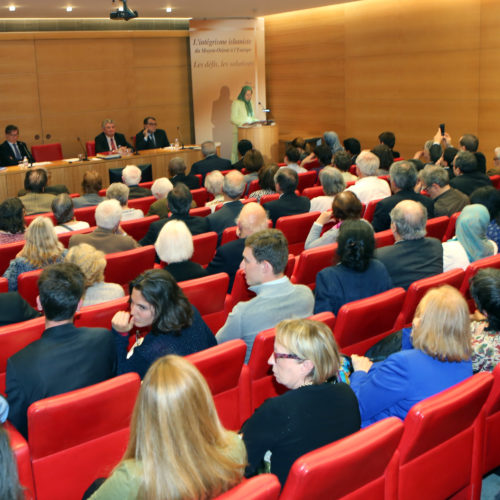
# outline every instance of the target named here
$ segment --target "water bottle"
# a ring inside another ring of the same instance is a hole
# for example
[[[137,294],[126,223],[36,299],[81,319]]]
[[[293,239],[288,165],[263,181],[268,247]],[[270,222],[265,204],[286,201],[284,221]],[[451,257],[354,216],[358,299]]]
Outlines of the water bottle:
[[[175,150],[179,150],[180,148],[180,146],[178,138],[175,138],[174,144],[174,148]]]
[[[26,170],[29,166],[29,164],[27,156],[24,156],[23,159],[23,163],[22,161],[23,167],[24,168],[26,168]]]

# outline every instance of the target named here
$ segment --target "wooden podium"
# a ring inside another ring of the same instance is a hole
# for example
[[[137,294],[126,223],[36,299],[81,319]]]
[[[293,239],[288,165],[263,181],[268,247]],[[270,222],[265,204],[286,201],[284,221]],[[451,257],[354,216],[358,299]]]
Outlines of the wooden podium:
[[[272,162],[277,163],[280,161],[279,156],[279,129],[276,123],[268,124],[258,123],[251,125],[238,127],[238,141],[244,139],[248,140],[252,143],[253,147],[261,152],[265,159],[266,163]]]

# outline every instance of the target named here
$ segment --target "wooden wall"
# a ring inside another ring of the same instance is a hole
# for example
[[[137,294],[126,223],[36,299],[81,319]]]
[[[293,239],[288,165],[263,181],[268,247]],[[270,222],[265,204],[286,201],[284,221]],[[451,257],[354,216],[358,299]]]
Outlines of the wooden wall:
[[[20,126],[21,138],[29,145],[54,142],[62,142],[64,157],[76,156],[81,151],[75,137],[81,137],[82,141],[91,140],[100,132],[100,122],[106,118],[113,118],[119,131],[129,137],[136,134],[142,127],[143,118],[148,115],[156,116],[160,127],[166,129],[168,137],[172,140],[177,136],[177,126],[180,126],[186,142],[191,142],[192,107],[191,102],[188,35],[186,31],[138,32],[65,32],[43,33],[0,33],[0,91],[1,129],[10,122]]]
[[[500,2],[493,0],[363,0],[345,4],[265,17],[268,103],[284,137],[321,135],[324,130],[335,130],[342,138],[356,136],[365,148],[371,148],[378,142],[377,134],[386,129],[396,132],[398,150],[406,157],[412,157],[415,151],[422,148],[425,141],[432,138],[440,122],[444,122],[456,145],[460,136],[467,132],[477,134],[480,140],[480,148],[489,160],[493,148],[500,145],[500,38],[497,33],[500,20]]]

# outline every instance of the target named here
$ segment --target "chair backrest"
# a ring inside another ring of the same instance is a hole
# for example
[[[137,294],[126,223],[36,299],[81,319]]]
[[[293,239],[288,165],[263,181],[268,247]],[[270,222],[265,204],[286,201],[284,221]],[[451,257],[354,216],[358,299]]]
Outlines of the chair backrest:
[[[159,220],[158,214],[137,219],[134,219],[126,221],[122,221],[120,225],[126,233],[137,241],[141,240],[146,234],[148,230],[151,223]]]
[[[408,289],[405,298],[401,311],[396,321],[395,328],[397,330],[411,325],[417,307],[420,301],[429,289],[447,284],[459,289],[462,284],[465,272],[461,269],[454,269],[449,271],[413,282]]]
[[[279,199],[279,193],[275,193],[271,194],[265,195],[260,198],[260,204],[263,205],[268,202],[273,201]]]
[[[460,288],[461,293],[468,298],[470,298],[469,291],[469,287],[470,279],[476,274],[479,269],[489,268],[493,268],[500,269],[500,253],[492,256],[483,258],[471,263],[466,269],[463,282]]]
[[[436,217],[427,221],[426,226],[426,232],[428,237],[432,237],[436,238],[441,241],[446,232],[449,222],[450,218],[447,216],[439,216],[441,217]]]
[[[398,472],[396,450],[403,432],[403,423],[397,417],[390,417],[378,422],[347,437],[308,453],[296,460],[291,469],[279,500],[295,500],[310,498],[317,500],[344,499],[374,499],[395,498]]]
[[[221,244],[221,246],[231,241],[238,239],[237,230],[237,226],[232,226],[224,229],[222,234],[220,246]]]
[[[142,210],[145,215],[147,214],[152,203],[156,202],[156,198],[153,196],[149,196],[145,197],[128,200],[128,206],[131,208],[138,209]],[[150,183],[146,183],[144,184],[148,184]]]
[[[227,316],[224,306],[229,283],[229,276],[225,272],[182,282],[178,282],[187,297],[190,303],[196,307],[207,324],[215,335],[224,324]]]
[[[301,214],[280,217],[276,223],[276,228],[283,232],[288,241],[289,254],[299,255],[304,249],[304,245],[313,222],[317,219],[321,212],[309,212]]]
[[[246,480],[245,480],[230,490],[219,496],[218,496],[213,500],[278,500],[281,486],[277,477],[272,474],[261,474]]]
[[[37,283],[43,269],[34,270],[20,274],[17,279],[18,285],[18,292],[32,307],[36,308],[36,299],[38,295],[38,287]]]
[[[319,196],[323,196],[325,194],[322,186],[312,186],[314,187],[309,187],[304,189],[301,194],[304,196],[309,197],[307,198],[312,199]]]
[[[252,193],[261,189],[260,182],[259,184],[259,179],[255,179],[251,181],[248,187],[247,193],[248,195]]]
[[[211,214],[212,213],[210,207],[202,206],[201,207],[193,208],[189,210],[189,215],[193,216],[197,216],[204,217]]]
[[[96,222],[95,217],[96,206],[89,206],[87,207],[83,207],[74,209],[74,215],[76,220],[80,221],[84,221],[88,222],[90,226],[96,226]]]
[[[87,156],[94,156],[96,155],[95,150],[95,141],[87,141],[86,144],[86,148]]]
[[[22,249],[26,241],[22,240],[16,242],[4,244],[0,244],[0,274],[4,274],[5,270],[8,268],[10,261],[14,259],[16,256]]]
[[[236,339],[204,350],[185,357],[195,365],[205,378],[213,396],[219,417],[224,427],[233,430],[239,430],[244,421],[250,416],[250,399],[248,374],[241,376],[246,352],[246,344],[242,339]]]
[[[98,384],[35,402],[28,409],[28,440],[31,453],[33,471],[37,500],[63,500],[81,499],[83,494],[92,482],[99,477],[107,477],[123,455],[128,441],[130,420],[140,386],[140,377],[134,373],[128,373]]]
[[[209,194],[205,187],[201,187],[203,188],[195,189],[190,191],[193,199],[198,207],[203,207],[208,200],[208,196]]]
[[[93,232],[96,228],[95,226],[91,226],[91,227],[75,231],[70,231],[58,234],[58,238],[65,248],[68,248],[69,244],[69,241],[72,236],[76,234],[83,234]]]
[[[27,215],[24,217],[25,221],[25,226],[28,227],[34,219],[40,216],[47,217],[51,219],[54,225],[57,225],[57,223],[54,216],[52,212],[44,212],[46,213],[41,213],[37,214]]]
[[[494,175],[490,177],[492,184],[496,189],[500,189],[500,175]]]
[[[0,293],[8,292],[8,281],[6,278],[0,277]]]
[[[380,198],[378,199],[369,201],[366,206],[365,212],[364,213],[363,218],[370,222],[372,222],[376,207],[377,203],[383,199],[384,198]]]
[[[387,230],[386,230],[375,233],[374,237],[375,239],[375,248],[379,248],[392,245],[395,241],[394,236],[391,230],[389,229]]]
[[[105,255],[107,263],[105,270],[105,281],[123,285],[128,283],[133,280],[143,272],[154,267],[156,253],[153,244],[148,246],[140,247],[134,249]]]
[[[149,181],[141,182],[140,181],[139,186],[144,188],[151,189],[154,182],[155,181],[151,180]],[[135,135],[134,138],[135,140]]]
[[[302,251],[298,258],[291,280],[295,284],[303,284],[308,286],[313,290],[315,289],[316,277],[319,271],[333,264],[335,259],[338,245],[334,243]]]
[[[62,150],[61,143],[53,143],[49,144],[35,145],[31,147],[32,156],[35,162],[55,161],[63,159],[63,155]]]
[[[313,187],[315,185],[317,178],[317,172],[315,171],[310,171],[306,172],[302,172],[298,174],[298,183],[297,190],[300,192],[307,188]]]
[[[340,349],[345,355],[356,354],[364,354],[370,347],[383,338],[394,331],[394,326],[404,301],[406,291],[402,288],[395,288],[385,292],[366,298],[351,302],[342,306],[338,312],[335,325],[334,334]]]
[[[456,222],[461,212],[454,212],[449,219],[448,225],[445,232],[444,236],[442,238],[442,242],[444,242],[454,237],[455,233]]]
[[[486,420],[484,446],[483,475],[500,465],[500,364],[498,364],[493,371],[494,382],[487,400],[484,406]]]
[[[126,311],[129,307],[129,295],[123,297],[91,306],[82,307],[75,315],[74,320],[75,327],[103,328],[111,329],[111,320],[115,313],[119,311]]]
[[[457,498],[479,498],[481,489],[481,481],[484,428],[484,415],[482,408],[491,389],[493,378],[491,373],[482,372],[440,393],[428,398],[413,406],[405,418],[403,434],[398,448],[399,456],[399,485],[398,498],[409,500],[427,498],[449,498],[457,494]]]
[[[40,338],[45,328],[45,317],[40,317],[22,322],[0,327],[0,393],[5,393],[5,383],[7,359],[22,349],[32,342]]]
[[[204,233],[192,236],[193,240],[194,252],[191,260],[200,264],[201,265],[206,267],[212,260],[215,254],[217,248],[217,244],[218,236],[216,232],[212,231],[210,232]]]

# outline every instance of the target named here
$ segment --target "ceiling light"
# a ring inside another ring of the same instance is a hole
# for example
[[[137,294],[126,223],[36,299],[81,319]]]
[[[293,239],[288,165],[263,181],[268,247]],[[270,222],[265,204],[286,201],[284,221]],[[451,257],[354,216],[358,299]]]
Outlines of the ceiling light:
[[[66,11],[68,12],[72,12],[73,8],[74,7],[69,6],[67,8],[66,6]]]
[[[16,7],[14,5],[10,5],[9,7],[9,11],[13,12],[16,11]]]
[[[166,10],[167,13],[171,13],[172,12],[172,8],[171,7],[167,7]]]

